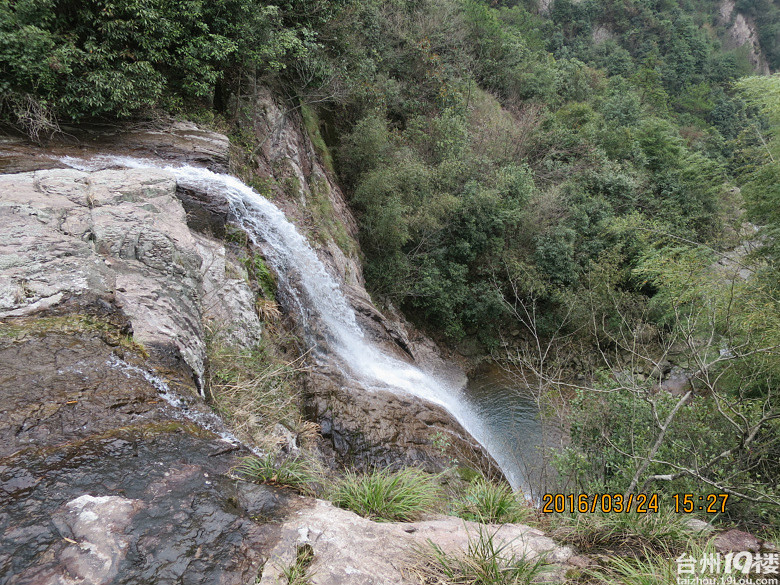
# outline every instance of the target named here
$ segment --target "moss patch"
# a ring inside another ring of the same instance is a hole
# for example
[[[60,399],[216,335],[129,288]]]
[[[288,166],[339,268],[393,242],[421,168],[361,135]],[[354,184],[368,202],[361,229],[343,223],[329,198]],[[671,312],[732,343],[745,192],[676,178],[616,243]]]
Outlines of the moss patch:
[[[310,186],[309,209],[316,232],[322,242],[327,238],[332,239],[347,256],[356,252],[355,242],[348,234],[342,223],[337,220],[330,196],[330,186],[327,180],[322,176],[310,178]]]
[[[115,324],[95,316],[87,314],[74,313],[62,316],[38,317],[24,317],[0,320],[0,340],[23,341],[30,336],[41,336],[51,332],[74,334],[92,333],[97,335],[107,344],[113,346],[119,346],[145,357],[149,356],[144,346],[125,333]]]
[[[333,161],[332,156],[320,132],[320,121],[315,111],[309,105],[301,104],[301,113],[304,126],[313,145],[319,157],[327,171],[333,176],[335,176]]]

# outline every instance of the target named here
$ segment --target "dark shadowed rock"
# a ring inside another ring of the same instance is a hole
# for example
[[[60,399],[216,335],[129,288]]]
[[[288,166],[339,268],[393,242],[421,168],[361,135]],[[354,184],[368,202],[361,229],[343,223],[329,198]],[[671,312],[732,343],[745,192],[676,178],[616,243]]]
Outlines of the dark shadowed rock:
[[[80,320],[72,313],[66,318],[53,316],[4,321],[0,343],[0,584],[128,583],[249,583],[256,577],[279,532],[274,523],[288,512],[288,497],[272,488],[239,484],[227,476],[242,452],[218,437],[187,421],[182,412],[168,405],[142,368],[122,365],[142,361],[131,349],[121,346],[99,322]]]

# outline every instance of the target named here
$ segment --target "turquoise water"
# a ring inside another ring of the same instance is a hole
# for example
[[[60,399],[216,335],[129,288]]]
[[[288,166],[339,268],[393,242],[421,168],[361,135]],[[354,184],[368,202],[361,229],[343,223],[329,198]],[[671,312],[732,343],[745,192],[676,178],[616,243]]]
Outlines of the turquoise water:
[[[526,496],[538,497],[544,470],[541,448],[543,444],[543,433],[537,403],[530,391],[497,367],[479,368],[471,377],[465,392],[466,398],[472,408],[491,430],[492,440],[491,453],[500,465],[509,482],[513,487],[522,489]]]

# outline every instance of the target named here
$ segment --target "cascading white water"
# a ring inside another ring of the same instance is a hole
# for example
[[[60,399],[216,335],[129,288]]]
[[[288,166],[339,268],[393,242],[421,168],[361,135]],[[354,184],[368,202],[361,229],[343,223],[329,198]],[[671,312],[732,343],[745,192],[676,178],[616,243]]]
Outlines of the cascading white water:
[[[174,174],[180,186],[226,198],[237,221],[255,243],[266,251],[267,258],[277,272],[280,288],[284,293],[287,309],[299,313],[306,330],[316,320],[316,335],[324,336],[331,352],[339,357],[346,374],[352,376],[369,390],[382,389],[414,395],[443,407],[493,456],[514,489],[522,488],[529,492],[516,458],[466,398],[464,390],[425,372],[415,366],[388,355],[369,341],[357,323],[355,314],[334,278],[328,272],[309,243],[286,218],[281,210],[235,177],[192,166],[164,166],[149,160],[123,157],[96,157],[91,160],[65,158],[60,160],[77,169],[94,170],[110,164],[133,168],[162,168]],[[318,351],[314,334],[309,340],[314,351]]]

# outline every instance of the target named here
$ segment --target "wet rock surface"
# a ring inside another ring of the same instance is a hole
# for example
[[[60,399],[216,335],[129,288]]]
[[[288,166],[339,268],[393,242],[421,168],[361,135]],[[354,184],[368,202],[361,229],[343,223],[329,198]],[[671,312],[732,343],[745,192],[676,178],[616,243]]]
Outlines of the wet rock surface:
[[[71,314],[67,319],[48,317],[5,320],[0,338],[0,508],[0,584],[129,583],[248,583],[259,573],[266,553],[278,537],[275,520],[287,513],[287,496],[271,488],[237,482],[227,476],[244,451],[190,422],[164,400],[150,378],[129,363],[142,361],[103,332],[95,332],[95,321],[78,320]]]
[[[88,333],[24,332],[24,326],[33,327],[31,322],[17,323],[6,321],[3,326],[21,331],[22,339],[0,337],[0,396],[0,457],[7,457],[20,450],[54,446],[139,421],[150,422],[164,419],[159,406],[162,400],[154,387],[138,376],[130,376],[112,364],[117,362],[113,349],[100,339]],[[58,319],[54,326],[67,327],[68,321]]]
[[[240,487],[224,476],[233,462],[230,457],[214,455],[224,451],[223,442],[189,425],[171,422],[136,426],[62,447],[0,461],[0,583],[236,583],[248,583],[260,572],[264,553],[275,540],[277,528],[272,524],[254,521],[238,504]],[[284,497],[274,494],[266,505],[267,519],[284,506]]]
[[[320,367],[311,372],[306,401],[310,416],[320,424],[323,436],[330,441],[341,459],[358,468],[383,467],[419,466],[432,471],[439,471],[451,465],[453,461],[480,469],[489,476],[501,478],[501,471],[489,455],[443,408],[413,396],[380,390],[364,391],[336,370]],[[434,444],[436,436],[447,438],[438,446]]]

